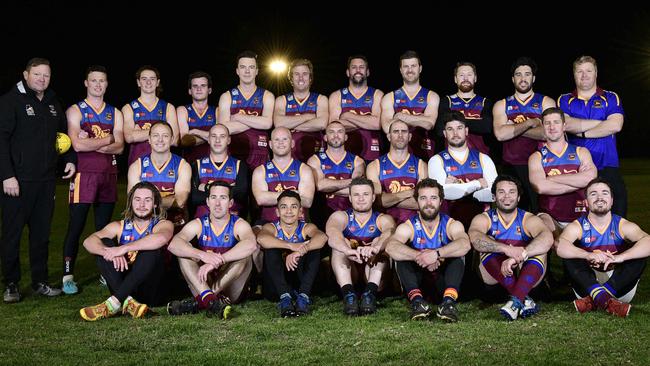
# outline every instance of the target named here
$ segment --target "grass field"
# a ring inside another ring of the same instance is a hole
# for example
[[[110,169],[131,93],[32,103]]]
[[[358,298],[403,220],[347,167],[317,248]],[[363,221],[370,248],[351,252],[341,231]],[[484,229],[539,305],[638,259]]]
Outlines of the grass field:
[[[413,365],[426,364],[568,364],[595,365],[648,364],[650,359],[650,276],[646,270],[628,319],[618,319],[601,312],[579,315],[568,302],[542,303],[542,312],[532,319],[507,323],[498,314],[498,305],[488,305],[476,300],[460,304],[461,322],[454,324],[444,324],[437,320],[414,322],[409,320],[406,300],[397,297],[384,299],[378,313],[370,317],[348,318],[341,314],[341,303],[336,296],[316,298],[312,315],[296,319],[279,319],[274,304],[263,300],[251,301],[235,307],[235,316],[227,321],[208,319],[202,314],[179,317],[167,316],[162,308],[158,309],[163,315],[141,320],[121,317],[90,323],[83,322],[77,313],[81,307],[97,303],[108,296],[107,290],[99,286],[93,259],[82,248],[75,273],[84,291],[78,295],[47,299],[38,299],[30,295],[27,249],[24,241],[21,259],[23,271],[22,292],[26,297],[19,304],[0,304],[0,364],[20,365],[159,364],[351,364],[360,365],[395,364]],[[639,223],[646,231],[650,231],[650,167],[645,160],[626,160],[622,166],[629,193],[629,219]],[[67,224],[66,185],[58,186],[58,197],[50,253],[51,282],[60,284],[61,268],[61,247]],[[90,219],[85,232],[93,232]]]

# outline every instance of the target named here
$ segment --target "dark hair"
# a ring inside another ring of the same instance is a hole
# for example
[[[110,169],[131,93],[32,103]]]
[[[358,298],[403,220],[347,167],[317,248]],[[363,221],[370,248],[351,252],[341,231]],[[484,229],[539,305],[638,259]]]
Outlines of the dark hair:
[[[453,75],[456,76],[458,69],[463,66],[467,66],[471,67],[475,75],[477,74],[476,67],[473,63],[465,61],[459,61],[461,62],[457,62],[454,68]]]
[[[596,184],[600,184],[600,183],[604,184],[609,188],[610,192],[612,198],[615,198],[614,195],[610,182],[602,177],[598,176],[590,181],[585,188],[585,196],[587,193],[588,189],[592,186]]]
[[[136,80],[139,80],[141,76],[142,72],[149,70],[155,73],[157,79],[160,80],[160,73],[158,69],[150,65],[144,65],[139,68],[138,69],[135,74]],[[157,96],[162,93],[162,85],[160,82],[159,84],[156,88],[156,96]]]
[[[418,182],[415,187],[414,190],[413,196],[417,202],[419,195],[419,190],[423,188],[437,188],[438,190],[439,196],[441,201],[444,200],[444,190],[442,185],[438,183],[435,179],[429,178],[425,178]]]
[[[516,177],[509,175],[502,174],[497,176],[497,177],[494,181],[491,188],[491,193],[496,196],[496,188],[498,183],[503,181],[510,182],[514,183],[516,186],[518,195],[521,196],[522,192],[522,185],[520,181]]]
[[[214,187],[223,187],[227,188],[228,192],[228,197],[232,199],[231,190],[232,188],[230,184],[222,180],[217,180],[209,183],[205,186],[205,191],[208,195],[208,197],[209,197],[211,189]]]
[[[48,59],[37,57],[33,58],[32,58],[27,62],[26,67],[26,71],[28,71],[29,72],[32,67],[40,66],[41,65],[45,65],[50,66],[50,62]]]
[[[441,119],[442,127],[446,127],[446,124],[452,121],[456,121],[460,122],[464,125],[467,126],[467,122],[465,117],[463,113],[459,111],[451,111],[449,112],[444,114]]]
[[[203,71],[196,71],[192,73],[191,73],[188,78],[188,89],[191,89],[192,85],[192,81],[193,79],[202,78],[206,78],[208,82],[208,87],[212,89],[212,80],[211,75]]]
[[[281,200],[286,197],[295,198],[300,204],[301,202],[301,198],[297,191],[291,190],[285,190],[281,192],[277,199],[277,205],[279,206]]]
[[[155,126],[160,125],[166,125],[166,126],[172,134],[173,136],[173,130],[170,124],[165,121],[155,121],[150,127],[149,132],[149,136],[151,136],[152,131]]]
[[[365,177],[357,177],[353,179],[352,180],[349,186],[350,193],[353,186],[366,185],[370,186],[373,193],[374,195],[374,186],[373,182]]]
[[[147,189],[151,191],[153,195],[154,200],[153,217],[157,219],[161,220],[166,218],[166,212],[162,206],[162,200],[161,195],[156,186],[149,182],[145,181],[141,181],[134,185],[128,193],[125,210],[123,211],[123,215],[126,220],[133,220],[135,216],[132,205],[132,202],[134,194],[137,189]]]
[[[255,60],[256,66],[257,64],[257,54],[254,52],[249,50],[245,50],[237,55],[236,60],[237,67],[241,58],[251,58]]]
[[[106,67],[105,67],[101,65],[91,65],[86,69],[85,78],[87,79],[90,73],[95,72],[99,72],[104,73],[107,77],[108,73]]]
[[[518,67],[523,66],[529,66],[531,69],[533,76],[537,74],[538,67],[535,61],[531,58],[526,56],[523,56],[516,59],[511,68],[511,75],[514,76],[515,71]]]
[[[403,53],[400,57],[400,67],[401,65],[402,60],[408,59],[415,58],[418,60],[418,65],[421,65],[421,61],[419,56],[417,52],[412,50],[407,50],[407,51]]]
[[[565,114],[560,107],[550,107],[546,109],[542,112],[541,118],[543,122],[544,117],[551,114],[559,114],[561,118],[562,121],[565,122]]]
[[[369,64],[367,59],[366,56],[360,54],[356,54],[349,57],[348,56],[347,63],[348,70],[351,64],[352,60],[356,59],[360,59],[363,60],[366,65],[367,68],[369,68]]]

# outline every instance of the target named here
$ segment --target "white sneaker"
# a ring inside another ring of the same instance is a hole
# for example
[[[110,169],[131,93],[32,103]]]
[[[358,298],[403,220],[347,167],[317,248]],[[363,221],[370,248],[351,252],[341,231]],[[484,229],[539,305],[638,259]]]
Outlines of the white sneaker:
[[[523,305],[520,300],[515,297],[511,296],[511,298],[504,306],[500,308],[500,312],[503,317],[507,320],[512,321],[516,320],[519,316],[523,307]]]

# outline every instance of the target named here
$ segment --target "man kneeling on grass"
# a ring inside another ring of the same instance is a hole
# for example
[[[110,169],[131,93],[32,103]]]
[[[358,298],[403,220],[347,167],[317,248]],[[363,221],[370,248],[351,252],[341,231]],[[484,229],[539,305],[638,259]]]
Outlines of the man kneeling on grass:
[[[149,310],[147,303],[151,304],[156,297],[159,283],[163,273],[163,258],[160,248],[167,244],[173,235],[173,224],[165,218],[165,213],[161,205],[162,200],[159,192],[155,186],[147,182],[141,182],[134,185],[129,192],[123,220],[111,222],[101,230],[89,236],[83,244],[89,253],[96,255],[98,267],[108,285],[111,295],[106,301],[94,306],[82,308],[79,313],[84,320],[92,321],[113,316],[119,313],[128,314],[135,318],[142,318]],[[143,302],[136,301],[134,297]]]
[[[206,186],[207,197],[206,202],[209,213],[186,224],[170,243],[169,250],[178,257],[181,272],[186,280],[194,298],[168,303],[167,310],[170,315],[196,313],[201,309],[205,309],[208,316],[215,315],[224,319],[229,316],[231,299],[235,303],[241,298],[252,268],[252,254],[257,246],[255,237],[249,223],[235,215],[229,214],[234,202],[232,197],[230,184],[223,181],[215,181]],[[199,248],[194,248],[190,242],[195,237]]]
[[[258,243],[264,248],[264,260],[265,272],[270,275],[273,288],[268,292],[279,295],[280,301],[278,305],[282,317],[300,316],[309,313],[310,298],[309,296],[319,268],[320,260],[320,250],[327,241],[327,236],[314,225],[299,219],[301,207],[301,197],[296,191],[285,190],[278,197],[277,209],[279,220],[264,225],[257,238]],[[291,273],[295,274],[298,282],[297,290],[292,290],[286,276]]]

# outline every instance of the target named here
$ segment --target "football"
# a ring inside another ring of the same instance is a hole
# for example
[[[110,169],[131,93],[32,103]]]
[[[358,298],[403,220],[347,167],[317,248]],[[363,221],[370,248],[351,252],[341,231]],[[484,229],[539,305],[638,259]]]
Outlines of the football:
[[[68,135],[65,134],[58,131],[55,146],[55,148],[58,154],[63,154],[67,152],[70,148],[71,146],[71,140]]]

